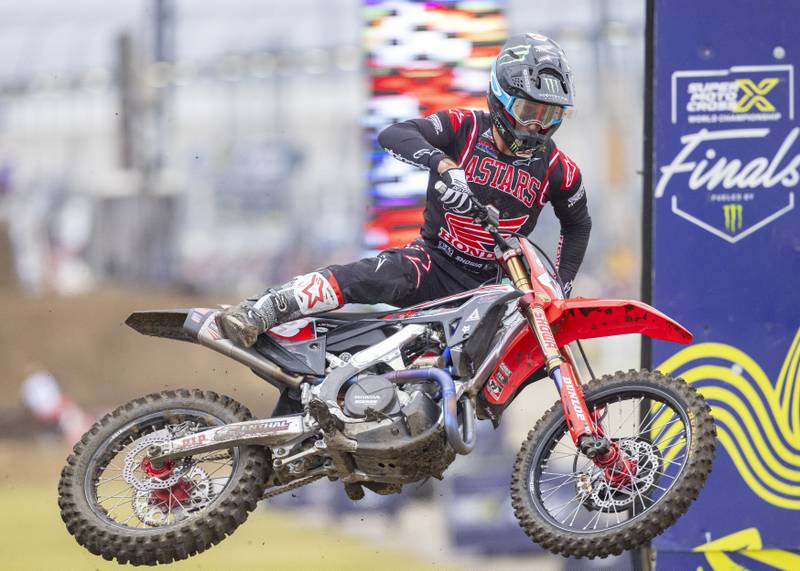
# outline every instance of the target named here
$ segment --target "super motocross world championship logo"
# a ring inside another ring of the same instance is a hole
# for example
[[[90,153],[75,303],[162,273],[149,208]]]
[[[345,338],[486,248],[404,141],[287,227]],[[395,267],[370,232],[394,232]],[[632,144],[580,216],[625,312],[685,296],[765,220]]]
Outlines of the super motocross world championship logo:
[[[739,66],[718,70],[678,70],[670,76],[670,122],[686,132],[679,137],[679,147],[670,153],[659,151],[659,176],[654,195],[657,200],[668,196],[671,211],[688,222],[732,244],[738,242],[793,210],[795,206],[795,191],[800,179],[800,145],[796,145],[800,132],[795,122],[795,82],[793,65],[765,65],[761,66]],[[667,140],[657,146],[674,148],[674,141]]]

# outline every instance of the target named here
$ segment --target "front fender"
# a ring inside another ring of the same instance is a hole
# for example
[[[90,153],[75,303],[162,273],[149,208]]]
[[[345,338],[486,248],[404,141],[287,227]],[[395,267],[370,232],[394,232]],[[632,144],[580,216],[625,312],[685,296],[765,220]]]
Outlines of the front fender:
[[[640,334],[656,339],[686,344],[692,342],[692,334],[678,323],[649,305],[638,301],[584,298],[555,301],[548,309],[547,315],[555,334],[559,347],[577,340],[627,334]]]
[[[637,301],[584,298],[556,300],[548,308],[546,313],[557,343],[561,347],[577,340],[628,334],[640,334],[657,339],[687,344],[692,341],[692,334],[678,323],[647,304]],[[504,405],[534,373],[544,365],[544,357],[530,328],[526,327],[513,338],[483,388],[485,399],[492,405]]]

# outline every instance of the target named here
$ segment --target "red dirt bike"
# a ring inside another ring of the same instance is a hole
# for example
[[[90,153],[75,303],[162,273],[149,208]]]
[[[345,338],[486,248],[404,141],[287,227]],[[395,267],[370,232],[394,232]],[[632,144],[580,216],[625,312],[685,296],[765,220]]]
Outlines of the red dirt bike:
[[[62,518],[79,543],[93,553],[125,563],[152,565],[182,559],[203,551],[233,532],[261,500],[325,477],[342,482],[350,499],[361,500],[365,488],[379,494],[399,493],[403,485],[442,475],[457,454],[468,454],[475,446],[477,418],[499,424],[504,411],[526,385],[549,376],[561,397],[524,440],[513,469],[510,498],[524,532],[543,547],[564,556],[603,557],[642,545],[676,521],[696,498],[712,467],[716,433],[708,406],[690,385],[661,373],[645,370],[613,373],[583,385],[570,343],[583,339],[631,333],[682,343],[690,342],[692,334],[666,316],[639,301],[563,298],[559,285],[525,237],[498,232],[498,211],[476,203],[470,214],[494,241],[497,260],[511,284],[488,286],[397,311],[370,314],[333,311],[273,328],[248,350],[223,339],[213,320],[217,310],[201,308],[133,313],[126,324],[145,334],[198,343],[237,360],[280,389],[281,396],[271,418],[252,419],[249,410],[231,398],[197,390],[164,391],[129,402],[100,419],[76,445],[62,472],[58,495]]]

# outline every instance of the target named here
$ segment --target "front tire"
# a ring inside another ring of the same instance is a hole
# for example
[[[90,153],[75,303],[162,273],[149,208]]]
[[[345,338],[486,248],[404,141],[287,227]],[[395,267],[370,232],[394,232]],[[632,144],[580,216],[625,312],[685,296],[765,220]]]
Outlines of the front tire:
[[[637,472],[625,483],[615,483],[613,472],[611,478],[576,450],[568,432],[561,403],[556,403],[536,425],[522,445],[513,470],[511,486],[512,505],[521,527],[532,540],[556,554],[574,557],[607,557],[643,545],[674,523],[697,497],[711,469],[715,447],[715,425],[708,406],[696,390],[681,380],[657,372],[632,370],[608,375],[587,384],[583,389],[588,410],[600,420],[607,436],[637,462]],[[618,409],[620,418],[627,416],[615,432],[613,424]],[[625,435],[625,425],[630,422],[634,428]]]
[[[176,462],[175,475],[156,478],[141,471],[148,443],[176,426],[196,424],[195,431],[211,426],[243,421],[252,418],[249,410],[229,397],[198,390],[177,390],[148,395],[121,406],[95,423],[75,446],[62,472],[58,488],[61,516],[69,531],[79,543],[92,553],[120,563],[155,565],[187,558],[208,548],[222,540],[244,522],[261,497],[268,474],[267,453],[263,447],[243,446],[198,455]],[[144,489],[149,483],[153,484],[153,490]]]

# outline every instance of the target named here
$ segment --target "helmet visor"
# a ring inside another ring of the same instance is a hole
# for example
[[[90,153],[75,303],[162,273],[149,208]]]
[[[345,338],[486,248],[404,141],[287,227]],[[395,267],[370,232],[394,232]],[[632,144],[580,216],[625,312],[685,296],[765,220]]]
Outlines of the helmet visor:
[[[565,108],[561,106],[544,103],[518,98],[514,98],[513,102],[508,110],[514,119],[523,125],[527,126],[532,125],[537,125],[543,129],[547,129],[561,122],[565,114]]]

